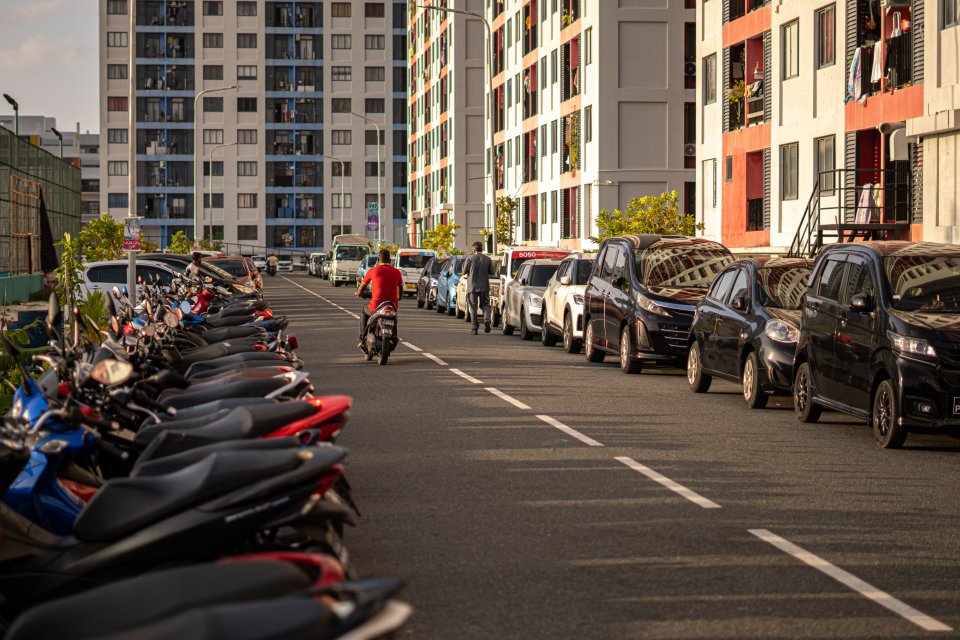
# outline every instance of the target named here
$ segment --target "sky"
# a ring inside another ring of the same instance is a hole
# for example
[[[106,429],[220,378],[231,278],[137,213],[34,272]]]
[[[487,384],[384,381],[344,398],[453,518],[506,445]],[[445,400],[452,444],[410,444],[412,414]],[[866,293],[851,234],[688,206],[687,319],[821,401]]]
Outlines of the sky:
[[[60,131],[74,131],[78,121],[82,132],[99,132],[98,93],[98,0],[0,0],[0,93],[8,93],[20,104],[20,115],[43,115],[56,118]],[[0,114],[11,115],[13,110],[6,101],[0,100]]]

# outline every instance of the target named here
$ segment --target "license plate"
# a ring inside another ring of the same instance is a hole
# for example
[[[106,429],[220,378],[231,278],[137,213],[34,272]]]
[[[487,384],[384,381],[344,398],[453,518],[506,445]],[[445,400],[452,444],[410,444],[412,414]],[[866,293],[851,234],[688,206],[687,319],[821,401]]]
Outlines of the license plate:
[[[413,284],[405,284],[404,286],[405,290],[413,290],[415,287],[415,285]]]
[[[393,334],[393,329],[391,328],[383,328],[381,331],[382,336],[385,337],[391,337]]]

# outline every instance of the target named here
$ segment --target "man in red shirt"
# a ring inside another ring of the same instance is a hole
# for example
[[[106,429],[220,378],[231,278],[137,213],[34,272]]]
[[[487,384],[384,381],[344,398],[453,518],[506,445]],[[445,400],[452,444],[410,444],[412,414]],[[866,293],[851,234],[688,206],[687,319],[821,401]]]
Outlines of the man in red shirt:
[[[380,249],[378,256],[378,265],[369,270],[355,294],[356,297],[361,297],[367,286],[371,285],[371,300],[369,304],[362,307],[358,348],[363,348],[364,338],[367,323],[370,316],[382,303],[390,301],[398,308],[399,300],[403,293],[403,279],[402,272],[390,265],[391,256],[388,249]]]

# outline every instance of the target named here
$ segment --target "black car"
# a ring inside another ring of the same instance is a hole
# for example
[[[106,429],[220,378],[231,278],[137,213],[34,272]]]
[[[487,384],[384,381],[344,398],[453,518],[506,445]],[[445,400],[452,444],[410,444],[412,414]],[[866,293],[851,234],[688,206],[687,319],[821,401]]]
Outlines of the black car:
[[[769,393],[789,394],[792,388],[794,355],[799,334],[801,301],[806,290],[813,261],[805,259],[777,259],[757,258],[736,261],[718,275],[708,293],[698,305],[691,330],[687,364],[687,376],[690,387],[696,393],[707,392],[714,376],[740,381],[746,406],[759,409],[766,405]]]
[[[829,246],[817,258],[809,289],[804,297],[799,341],[794,363],[794,410],[800,422],[816,422],[823,406],[869,420],[878,445],[887,449],[901,446],[911,428],[960,425],[960,245],[890,241],[846,243]]]
[[[443,258],[435,257],[431,257],[424,266],[418,279],[416,294],[418,308],[423,308],[425,305],[428,310],[433,308],[436,302],[435,295],[435,289],[436,281],[441,269]]]
[[[645,361],[681,365],[687,357],[688,335],[696,305],[706,293],[715,276],[734,260],[730,251],[721,244],[701,238],[644,234],[607,238],[602,243],[584,294],[584,341],[586,357],[589,362],[601,362],[607,352],[619,354],[621,369],[626,373],[638,373]]]

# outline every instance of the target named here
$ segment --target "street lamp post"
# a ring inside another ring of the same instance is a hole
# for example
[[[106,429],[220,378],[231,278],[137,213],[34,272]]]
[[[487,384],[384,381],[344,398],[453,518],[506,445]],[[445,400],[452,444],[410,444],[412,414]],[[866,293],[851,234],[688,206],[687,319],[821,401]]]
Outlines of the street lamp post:
[[[59,144],[59,157],[63,160],[63,137],[61,133],[55,128],[51,127],[50,131],[58,138]]]
[[[381,188],[381,154],[380,150],[381,144],[381,130],[379,124],[373,120],[365,116],[352,112],[352,115],[371,123],[376,127],[377,133],[377,185],[378,195],[377,207],[378,217],[378,243],[382,243],[383,237],[382,212],[382,202],[383,200]],[[341,215],[342,213],[342,205],[341,207]]]
[[[491,24],[482,14],[470,11],[439,6],[429,5],[416,5],[418,8],[468,16],[482,21],[486,29],[489,45],[487,49],[488,61],[489,107],[489,137],[491,165],[490,169],[492,206],[491,211],[492,248],[495,256],[497,252],[497,244],[496,221],[497,217],[496,202],[496,175],[497,163],[494,128],[494,115],[496,107],[494,92],[494,42]]]
[[[197,241],[196,237],[200,229],[199,224],[199,205],[198,201],[202,177],[200,169],[199,141],[200,137],[198,112],[199,114],[198,104],[201,97],[207,93],[216,92],[220,92],[239,89],[239,85],[232,85],[228,87],[213,88],[201,91],[196,94],[194,101],[194,190],[194,199],[193,205],[194,239],[195,245]]]
[[[213,202],[212,198],[214,173],[213,168],[214,155],[216,150],[227,147],[236,146],[237,142],[220,144],[213,147],[210,154],[210,167],[209,186],[208,197],[209,203],[210,233],[211,245],[212,247],[213,211]]]
[[[344,167],[344,161],[338,158],[337,158],[323,154],[320,155],[327,159],[334,160],[340,164],[341,178],[341,186],[340,193],[341,197],[340,204],[340,234],[343,234],[343,227],[344,229],[343,221],[344,199],[344,182],[345,178]]]
[[[19,105],[17,101],[8,94],[4,93],[3,97],[12,107],[14,111],[14,115],[15,135],[19,137]]]

